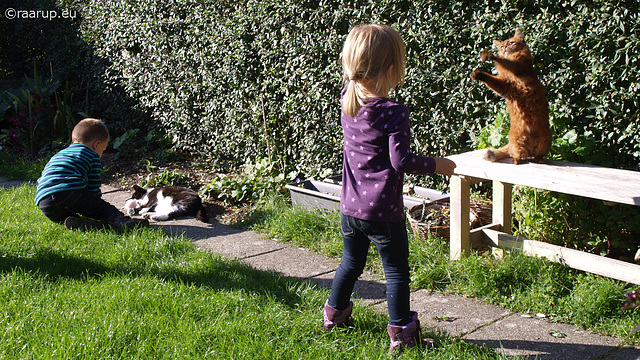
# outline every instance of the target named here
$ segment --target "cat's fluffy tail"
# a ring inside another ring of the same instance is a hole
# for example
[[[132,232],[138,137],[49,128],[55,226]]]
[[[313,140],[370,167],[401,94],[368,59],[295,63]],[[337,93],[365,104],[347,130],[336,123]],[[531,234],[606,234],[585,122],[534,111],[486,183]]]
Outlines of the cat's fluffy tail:
[[[509,144],[506,145],[498,149],[491,148],[487,148],[484,158],[489,161],[494,162],[510,157],[509,150]]]

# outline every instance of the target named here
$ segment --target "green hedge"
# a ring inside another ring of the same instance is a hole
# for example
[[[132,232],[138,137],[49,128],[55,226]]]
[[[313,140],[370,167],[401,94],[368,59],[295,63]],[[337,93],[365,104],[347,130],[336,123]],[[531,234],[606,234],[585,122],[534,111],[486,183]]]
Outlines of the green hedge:
[[[238,165],[257,158],[268,158],[286,171],[297,170],[310,174],[329,169],[337,172],[341,166],[341,131],[339,127],[340,49],[349,29],[357,23],[384,22],[400,30],[408,46],[407,84],[394,95],[411,108],[415,150],[422,154],[445,155],[473,149],[472,140],[504,110],[504,101],[481,84],[471,81],[469,75],[475,67],[490,68],[477,60],[480,51],[492,48],[492,39],[504,39],[521,27],[536,59],[535,67],[547,89],[556,138],[555,156],[578,162],[637,169],[640,156],[640,134],[638,128],[640,30],[638,18],[640,7],[638,1],[510,1],[506,2],[426,1],[392,0],[387,1],[251,0],[241,3],[229,1],[159,0],[122,1],[96,0],[36,1],[20,1],[21,8],[74,8],[82,15],[74,21],[22,21],[20,36],[39,45],[39,52],[27,52],[47,69],[50,62],[58,76],[90,88],[93,115],[119,125],[118,130],[137,127],[159,127],[172,137],[174,147],[206,155],[226,165]]]

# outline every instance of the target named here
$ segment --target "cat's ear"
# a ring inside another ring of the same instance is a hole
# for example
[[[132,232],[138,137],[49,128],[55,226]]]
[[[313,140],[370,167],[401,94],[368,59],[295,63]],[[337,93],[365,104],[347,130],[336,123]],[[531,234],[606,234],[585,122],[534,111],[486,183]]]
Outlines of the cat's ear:
[[[502,42],[497,40],[494,40],[494,44],[498,50],[501,48]]]
[[[520,40],[524,40],[523,32],[522,29],[518,28],[518,30],[517,28],[514,36],[515,38],[519,38]]]
[[[133,185],[134,190],[136,191],[140,191],[144,190],[144,189],[137,185]]]

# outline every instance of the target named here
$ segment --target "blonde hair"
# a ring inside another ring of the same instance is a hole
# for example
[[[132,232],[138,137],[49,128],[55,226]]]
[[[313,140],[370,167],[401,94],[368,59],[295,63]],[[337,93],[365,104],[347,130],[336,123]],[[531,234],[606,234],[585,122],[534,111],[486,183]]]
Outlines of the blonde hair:
[[[108,130],[106,126],[101,120],[90,118],[85,118],[76,124],[72,132],[72,142],[77,143],[87,144],[97,140],[104,142],[109,139],[109,134]]]
[[[362,82],[365,82],[374,88],[376,93],[387,93],[390,89],[403,82],[405,68],[406,50],[404,42],[398,32],[387,25],[373,24],[355,26],[350,32],[344,44],[342,52],[343,79],[348,85],[347,90],[343,98],[343,111],[350,116],[355,116],[361,107],[365,105],[368,99]],[[393,65],[393,71],[388,70]]]

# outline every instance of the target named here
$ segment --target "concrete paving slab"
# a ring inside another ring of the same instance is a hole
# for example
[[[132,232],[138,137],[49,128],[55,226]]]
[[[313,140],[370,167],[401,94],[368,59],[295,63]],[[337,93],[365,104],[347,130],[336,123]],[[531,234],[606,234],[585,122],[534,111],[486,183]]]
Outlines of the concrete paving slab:
[[[471,332],[489,323],[494,322],[511,314],[510,311],[470,298],[466,298],[458,295],[446,295],[422,289],[411,293],[411,308],[418,312],[421,323],[426,329],[431,328],[443,331],[452,336],[461,336]]]
[[[101,188],[103,200],[107,201],[121,210],[123,209],[126,202],[131,196],[131,192],[124,191],[107,185],[102,185]]]
[[[628,347],[613,351],[611,354],[608,354],[601,358],[603,360],[640,360],[640,347]]]
[[[248,258],[244,260],[257,269],[266,270],[273,270],[285,276],[303,279],[307,279],[316,276],[333,271],[336,267],[335,263],[322,256],[303,248],[286,247],[279,250]]]
[[[375,304],[386,301],[386,281],[379,276],[365,272],[357,281],[354,288],[353,298],[368,304]],[[331,288],[332,281],[335,275],[335,271],[319,275],[308,279],[308,280],[328,289]]]
[[[242,231],[236,230],[226,225],[214,222],[213,230],[217,235],[206,238],[202,238],[193,242],[195,246],[204,251],[210,251],[234,259],[245,259],[283,249],[287,246],[285,243],[279,243],[269,239],[265,239],[262,235],[251,231]],[[190,236],[191,233],[185,233],[185,236]]]
[[[15,187],[18,187],[26,183],[31,185],[31,182],[27,182],[19,180],[8,180],[4,177],[0,177],[0,189],[7,189]]]
[[[601,357],[618,346],[619,340],[615,338],[593,334],[577,327],[565,324],[549,322],[543,319],[524,317],[520,314],[514,314],[479,329],[462,337],[466,341],[480,345],[485,344],[508,356],[526,356],[530,358],[562,360],[593,359]]]

